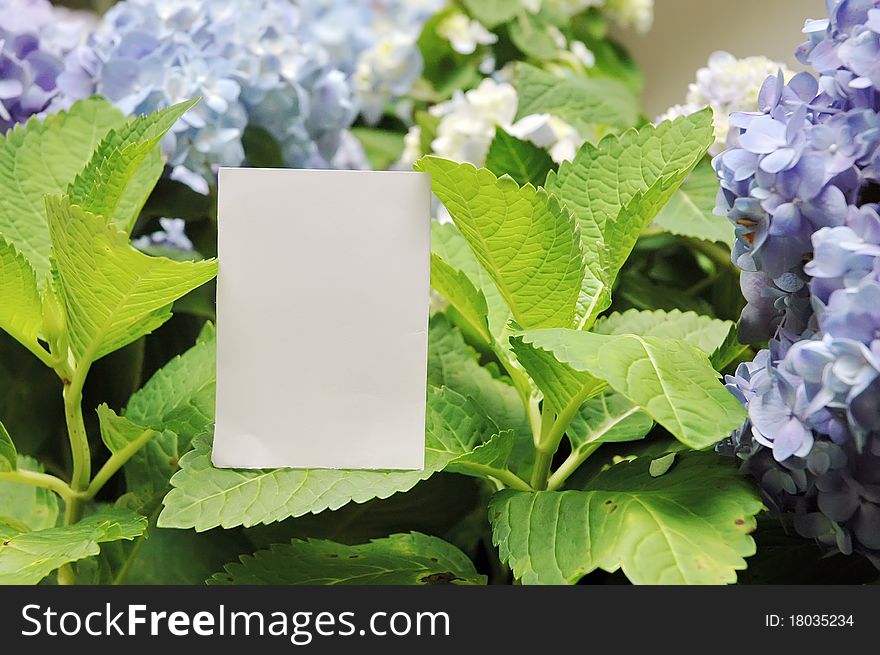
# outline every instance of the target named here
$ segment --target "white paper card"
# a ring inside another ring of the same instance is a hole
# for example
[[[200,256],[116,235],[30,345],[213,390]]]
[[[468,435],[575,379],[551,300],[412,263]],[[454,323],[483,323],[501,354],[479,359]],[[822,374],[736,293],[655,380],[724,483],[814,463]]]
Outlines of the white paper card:
[[[258,468],[423,469],[430,253],[430,177],[423,173],[224,168],[219,173],[218,221],[217,364],[216,423],[212,462],[219,467]]]

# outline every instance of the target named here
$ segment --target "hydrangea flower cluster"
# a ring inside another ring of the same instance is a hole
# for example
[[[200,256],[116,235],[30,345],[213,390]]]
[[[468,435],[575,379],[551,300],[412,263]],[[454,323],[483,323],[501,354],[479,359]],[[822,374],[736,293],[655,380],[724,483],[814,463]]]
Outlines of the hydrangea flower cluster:
[[[446,0],[372,0],[368,2],[352,2],[348,0],[294,0],[302,12],[302,19],[311,33],[329,54],[334,66],[351,77],[360,109],[366,122],[378,122],[387,105],[406,95],[423,70],[423,60],[417,45],[417,40],[426,21],[446,4]]]
[[[781,73],[766,80],[758,95],[758,111],[732,114],[731,147],[712,161],[720,180],[719,208],[736,226],[737,238],[732,260],[743,270],[741,284],[748,303],[740,323],[742,341],[753,342],[769,339],[769,347],[727,379],[728,387],[747,407],[749,419],[729,444],[745,461],[745,468],[757,477],[770,500],[782,511],[793,511],[798,532],[842,553],[862,552],[880,566],[880,213],[880,114],[880,0],[830,0],[828,20],[807,21],[804,30],[808,40],[797,50],[799,59],[820,74],[799,73],[786,84]]]
[[[518,103],[517,92],[510,83],[486,78],[475,88],[465,92],[456,92],[450,100],[430,107],[429,113],[439,118],[436,135],[431,144],[431,153],[449,159],[481,166],[485,164],[486,155],[498,127],[519,138],[548,149],[555,162],[571,159],[584,139],[572,126],[549,114],[533,114],[514,121]],[[419,126],[413,126],[405,137],[405,148],[399,166],[408,167],[423,154],[420,147],[421,135]]]
[[[732,112],[758,110],[757,99],[761,87],[768,76],[782,70],[785,78],[790,79],[793,75],[783,65],[762,56],[755,56],[738,59],[728,52],[718,51],[711,54],[705,67],[698,69],[693,83],[689,84],[685,102],[672,107],[656,119],[657,123],[695,112],[709,105],[713,110],[714,120],[715,142],[710,148],[710,153],[716,155],[726,148],[730,128],[729,117]]]
[[[0,0],[0,133],[46,109],[58,92],[57,79],[64,69],[63,58],[83,40],[94,19],[91,14],[53,7],[48,0]]]
[[[278,141],[288,166],[328,167],[345,130],[358,113],[346,74],[334,66],[328,51],[314,37],[299,7],[287,0],[196,0],[125,0],[111,8],[85,44],[67,55],[65,71],[57,78],[65,103],[99,92],[128,113],[146,113],[196,96],[203,100],[176,125],[163,143],[173,169],[172,176],[204,192],[216,166],[241,164],[244,158],[242,135],[247,124],[262,127]]]

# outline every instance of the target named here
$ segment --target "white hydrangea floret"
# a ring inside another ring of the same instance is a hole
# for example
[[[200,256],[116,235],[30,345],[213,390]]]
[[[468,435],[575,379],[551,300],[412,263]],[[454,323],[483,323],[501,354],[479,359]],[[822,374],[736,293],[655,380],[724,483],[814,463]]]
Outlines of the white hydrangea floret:
[[[623,27],[630,28],[640,33],[645,33],[649,31],[653,23],[654,13],[654,0],[609,0],[605,6],[605,12],[617,23]]]
[[[709,105],[714,111],[715,142],[710,149],[711,154],[717,154],[725,148],[730,127],[729,116],[732,111],[756,111],[758,93],[766,78],[782,70],[787,81],[793,74],[782,64],[763,56],[754,56],[738,59],[728,52],[718,51],[710,56],[707,65],[697,71],[695,81],[689,85],[685,103],[673,106],[658,118],[657,122],[692,113]]]
[[[422,72],[423,64],[414,36],[400,32],[392,32],[378,41],[374,46],[362,54],[358,61],[354,76],[354,87],[365,119],[371,123],[377,122],[381,116],[386,103],[392,97],[404,95]]]
[[[430,113],[441,118],[437,128],[436,136],[431,146],[434,153],[444,158],[463,162],[467,161],[479,166],[483,165],[490,143],[494,137],[496,126],[511,125],[515,115],[518,99],[512,84],[499,83],[490,78],[486,78],[475,88],[463,93],[457,92],[450,100],[431,107]]]
[[[489,31],[480,23],[460,13],[455,13],[441,22],[436,29],[438,35],[449,41],[453,49],[458,53],[467,55],[473,53],[479,45],[489,45],[497,42],[497,36]]]

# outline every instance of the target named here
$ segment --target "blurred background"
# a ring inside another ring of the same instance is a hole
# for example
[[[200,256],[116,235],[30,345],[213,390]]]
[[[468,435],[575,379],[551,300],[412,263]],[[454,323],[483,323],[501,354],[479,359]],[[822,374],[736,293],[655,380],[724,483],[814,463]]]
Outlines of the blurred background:
[[[704,65],[712,51],[725,50],[740,58],[760,54],[786,64],[793,71],[804,69],[794,58],[794,46],[804,40],[800,32],[805,18],[819,18],[825,15],[824,0],[674,0],[656,0],[653,27],[647,34],[639,34],[632,30],[615,30],[615,37],[625,45],[643,72],[645,84],[643,100],[646,114],[652,116],[681,101],[689,82],[693,81],[694,71]]]
[[[653,28],[645,35],[633,30],[614,29],[614,36],[627,47],[644,74],[645,85],[642,105],[647,115],[654,116],[681,101],[697,69],[704,65],[712,51],[725,50],[740,58],[760,54],[786,64],[794,72],[803,68],[794,58],[792,45],[803,41],[800,32],[805,18],[817,18],[825,15],[824,0],[672,0],[655,0]],[[56,0],[54,4],[102,11],[113,5],[113,0]],[[364,2],[369,0],[352,0],[352,2]]]

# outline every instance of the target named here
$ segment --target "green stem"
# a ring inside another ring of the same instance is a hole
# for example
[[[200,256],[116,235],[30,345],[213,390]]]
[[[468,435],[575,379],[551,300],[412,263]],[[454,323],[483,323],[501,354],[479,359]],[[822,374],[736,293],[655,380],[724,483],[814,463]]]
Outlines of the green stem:
[[[84,495],[85,500],[91,500],[115,473],[139,450],[151,439],[158,433],[154,430],[150,429],[146,429],[137,437],[120,450],[114,453],[110,457],[96,474],[87,488]]]
[[[540,419],[541,425],[535,445],[536,449],[536,459],[532,473],[531,486],[535,491],[545,490],[552,459],[558,447],[558,441],[554,447],[550,435],[555,424],[551,421],[554,413],[545,397],[542,407]]]
[[[549,477],[547,488],[549,490],[558,490],[565,482],[586,460],[594,452],[600,447],[601,443],[595,443],[586,445],[579,449],[572,452],[553,474]]]
[[[457,465],[491,477],[495,479],[510,488],[522,491],[531,491],[532,487],[514,473],[506,469],[501,469],[481,464],[467,462],[469,463],[460,463]]]
[[[20,470],[8,472],[0,472],[0,480],[49,489],[61,496],[67,504],[77,494],[69,485],[59,478],[48,474],[18,469]]]
[[[88,487],[91,476],[91,459],[88,438],[83,419],[82,410],[82,390],[89,365],[78,365],[70,382],[65,382],[63,393],[66,420],[73,464],[73,469],[70,486],[76,492],[80,493],[85,492]],[[66,505],[64,524],[68,525],[78,521],[82,513],[82,503],[81,496],[76,495]]]

